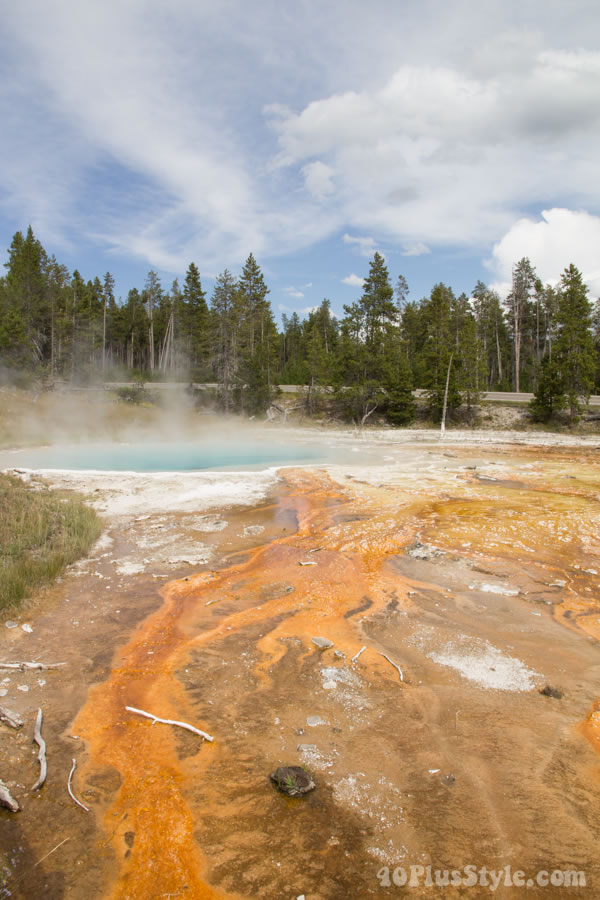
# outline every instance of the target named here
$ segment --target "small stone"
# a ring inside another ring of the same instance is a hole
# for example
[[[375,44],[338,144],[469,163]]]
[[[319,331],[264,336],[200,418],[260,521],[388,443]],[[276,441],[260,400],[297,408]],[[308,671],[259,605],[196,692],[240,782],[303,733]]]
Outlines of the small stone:
[[[334,655],[338,658],[342,659],[345,658],[345,653],[342,651],[338,649],[337,648],[334,652]]]
[[[0,688],[0,696],[4,697],[5,696],[8,694],[8,690],[4,688]]]
[[[334,690],[337,686],[335,681],[325,681],[323,684],[323,688],[327,690]]]
[[[33,632],[33,628],[29,624],[25,623],[21,627],[22,630],[27,633],[31,633]]]
[[[441,781],[448,786],[449,786],[453,785],[456,781],[456,780],[455,776],[451,773],[449,773],[449,774],[442,777]]]
[[[18,627],[18,623],[13,621],[6,621],[5,623],[5,627],[9,629],[13,629]]]
[[[278,790],[287,795],[293,797],[302,795],[314,789],[316,785],[309,773],[302,766],[287,766],[283,767],[278,767],[269,777],[272,782]]]
[[[307,724],[311,727],[315,727],[319,725],[326,724],[325,720],[324,720],[319,716],[308,716],[306,720]]]
[[[561,690],[550,685],[546,685],[545,687],[539,690],[540,695],[551,697],[555,699],[563,699],[564,694]]]
[[[30,690],[29,689],[28,685],[19,685],[18,684],[17,689],[23,692],[27,692]]]
[[[320,649],[324,650],[333,647],[334,645],[332,641],[328,639],[321,637],[312,637],[312,643]]]
[[[318,749],[316,745],[312,744],[304,744],[302,743],[297,745],[297,752],[317,752]]]

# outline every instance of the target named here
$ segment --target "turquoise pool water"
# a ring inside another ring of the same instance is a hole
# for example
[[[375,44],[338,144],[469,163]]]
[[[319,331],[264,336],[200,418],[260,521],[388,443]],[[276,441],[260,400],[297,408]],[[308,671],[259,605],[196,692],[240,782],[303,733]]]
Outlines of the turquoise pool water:
[[[241,438],[238,443],[214,440],[198,442],[188,441],[144,443],[91,443],[56,445],[39,448],[0,452],[0,468],[52,469],[153,472],[183,472],[222,469],[250,469],[276,465],[307,464],[338,461],[340,454],[321,444],[289,444],[275,440],[254,442]]]

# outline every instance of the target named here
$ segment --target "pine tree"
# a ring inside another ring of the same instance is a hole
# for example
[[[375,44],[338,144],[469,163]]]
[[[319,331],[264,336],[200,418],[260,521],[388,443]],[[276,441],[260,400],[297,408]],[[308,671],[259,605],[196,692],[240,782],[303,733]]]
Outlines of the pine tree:
[[[289,318],[283,313],[282,320],[283,328],[280,343],[280,353],[279,357],[280,363],[281,383],[288,384],[303,385],[308,383],[309,375],[306,363],[306,356],[304,348],[305,338],[305,330],[297,313],[293,312]]]
[[[592,318],[592,328],[595,351],[596,368],[595,381],[595,392],[600,394],[600,299],[597,299],[593,307]]]
[[[564,408],[566,401],[563,382],[556,359],[546,356],[541,363],[537,386],[534,397],[528,406],[535,422],[548,422],[554,414]]]
[[[111,273],[107,271],[104,277],[103,292],[103,309],[102,354],[102,379],[104,382],[106,367],[106,353],[107,331],[107,312],[114,308],[115,301],[114,292],[115,282]]]
[[[148,324],[148,347],[147,368],[152,375],[155,367],[155,309],[159,308],[162,295],[162,289],[159,277],[155,271],[151,270],[147,275],[144,292],[144,298],[147,310]]]
[[[390,282],[388,271],[382,256],[376,252],[369,268],[369,273],[364,282],[362,296],[359,303],[363,319],[364,339],[367,350],[376,357],[381,357],[385,341],[385,337],[391,327],[398,324],[398,312],[393,302],[393,289]]]
[[[587,296],[588,290],[584,283],[580,271],[571,263],[561,276],[559,291],[558,309],[556,316],[558,333],[554,346],[553,358],[558,368],[572,423],[581,410],[580,399],[587,403],[594,384],[595,364],[592,330],[592,306]]]
[[[239,299],[237,282],[227,269],[217,277],[211,301],[213,368],[219,387],[219,402],[225,412],[231,412],[233,405],[233,391],[236,386],[239,366],[238,328],[239,324]]]
[[[211,329],[209,312],[201,282],[200,273],[196,265],[192,262],[188,267],[185,278],[183,292],[183,315],[181,329],[184,351],[188,356],[189,360],[191,380],[202,380],[208,375],[210,356]]]
[[[506,376],[509,368],[510,352],[509,339],[504,314],[498,293],[490,289],[479,280],[472,292],[473,304],[473,310],[477,325],[477,338],[481,343],[486,369],[486,390],[508,390],[509,385]]]
[[[9,252],[9,261],[4,265],[7,269],[6,280],[6,292],[7,306],[20,324],[19,334],[25,333],[29,351],[36,362],[43,365],[49,361],[49,319],[46,292],[47,283],[46,274],[47,256],[40,242],[35,237],[29,225],[25,239],[20,231],[14,235]],[[21,352],[26,356],[27,352],[23,345]]]
[[[427,392],[430,409],[437,420],[441,420],[447,375],[450,368],[450,376],[447,408],[450,413],[461,405],[461,397],[458,385],[457,371],[459,367],[455,358],[457,354],[455,329],[452,315],[455,299],[452,290],[441,282],[433,288],[430,298],[422,306],[426,329],[426,337],[421,354],[421,366],[423,385]]]
[[[242,383],[241,392],[241,403],[246,412],[253,414],[263,411],[270,405],[277,363],[277,350],[276,329],[270,304],[267,298],[269,290],[264,281],[263,273],[251,252],[247,259],[238,282],[239,338],[240,375]]]
[[[413,393],[413,387],[412,374],[406,354],[398,351],[395,360],[394,370],[388,379],[387,400],[385,411],[387,419],[394,425],[406,425],[414,420],[416,412],[416,405]]]
[[[513,344],[513,390],[519,392],[521,388],[521,376],[523,341],[531,316],[531,298],[537,283],[537,277],[529,259],[524,257],[513,267],[512,280],[512,289],[507,298],[507,304]]]
[[[461,396],[461,402],[465,403],[468,411],[480,403],[482,394],[486,387],[486,380],[487,374],[482,343],[477,335],[477,326],[474,315],[469,310],[465,315],[459,337],[457,353],[457,372],[456,376],[457,386]]]

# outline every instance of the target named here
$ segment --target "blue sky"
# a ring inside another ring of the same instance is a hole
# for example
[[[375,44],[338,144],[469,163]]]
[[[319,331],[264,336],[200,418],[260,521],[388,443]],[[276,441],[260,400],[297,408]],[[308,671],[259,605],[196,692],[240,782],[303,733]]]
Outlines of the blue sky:
[[[112,271],[122,296],[155,268],[167,288],[195,260],[209,295],[216,275],[226,267],[237,274],[251,251],[265,272],[275,313],[307,310],[329,297],[337,313],[357,296],[375,249],[384,253],[393,282],[402,272],[416,300],[440,280],[468,293],[479,278],[505,292],[513,263],[527,254],[544,280],[554,281],[571,261],[581,269],[594,297],[600,293],[600,183],[596,158],[600,128],[600,27],[596,0],[506,0],[502,2],[351,0],[243,3],[238,0],[174,0],[169,5],[151,0],[21,1],[4,9],[0,54],[0,231],[7,249],[15,231],[31,225],[47,250],[86,278]]]

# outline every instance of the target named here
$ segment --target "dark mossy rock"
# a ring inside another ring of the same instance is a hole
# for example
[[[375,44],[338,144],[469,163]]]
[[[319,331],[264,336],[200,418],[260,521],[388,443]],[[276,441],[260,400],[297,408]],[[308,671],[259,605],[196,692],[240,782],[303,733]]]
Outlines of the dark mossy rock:
[[[557,699],[562,699],[564,695],[561,690],[550,685],[546,685],[545,687],[539,690],[540,695],[551,697]]]
[[[288,796],[294,797],[303,795],[315,789],[316,785],[311,776],[302,766],[286,766],[284,767],[279,767],[270,775],[270,779],[277,789]]]

